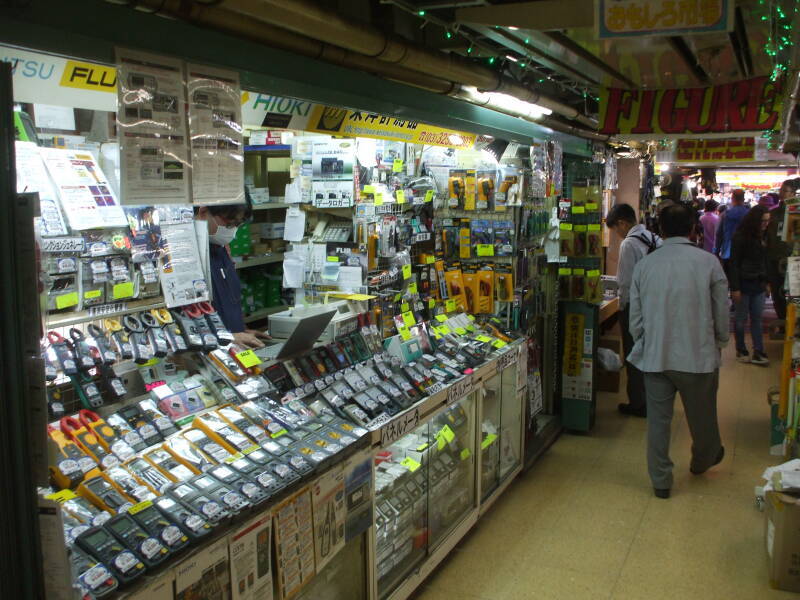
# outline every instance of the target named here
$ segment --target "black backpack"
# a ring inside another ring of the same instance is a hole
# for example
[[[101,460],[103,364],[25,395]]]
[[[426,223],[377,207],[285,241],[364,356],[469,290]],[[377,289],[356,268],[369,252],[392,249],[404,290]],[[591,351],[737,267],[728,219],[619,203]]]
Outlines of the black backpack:
[[[657,241],[654,233],[650,233],[650,240],[643,234],[633,236],[647,246],[647,255],[658,249]]]

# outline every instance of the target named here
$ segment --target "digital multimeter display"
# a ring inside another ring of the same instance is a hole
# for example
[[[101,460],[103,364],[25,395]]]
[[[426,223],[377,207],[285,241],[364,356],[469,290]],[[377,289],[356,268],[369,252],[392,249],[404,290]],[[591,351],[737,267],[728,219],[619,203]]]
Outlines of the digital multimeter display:
[[[218,485],[215,481],[209,477],[201,477],[196,479],[193,483],[199,488],[204,489]]]

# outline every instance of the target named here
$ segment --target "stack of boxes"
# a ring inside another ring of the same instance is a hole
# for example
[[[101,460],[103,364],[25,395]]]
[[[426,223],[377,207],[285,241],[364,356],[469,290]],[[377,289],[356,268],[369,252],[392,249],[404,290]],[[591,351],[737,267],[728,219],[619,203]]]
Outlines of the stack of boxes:
[[[282,281],[282,276],[280,272],[280,265],[271,265],[268,267],[247,269],[239,272],[242,289],[242,308],[245,315],[267,308],[281,305]]]
[[[238,229],[236,235],[230,243],[230,248],[231,256],[244,256],[253,254],[253,246],[251,236],[251,227],[249,223],[244,223]]]

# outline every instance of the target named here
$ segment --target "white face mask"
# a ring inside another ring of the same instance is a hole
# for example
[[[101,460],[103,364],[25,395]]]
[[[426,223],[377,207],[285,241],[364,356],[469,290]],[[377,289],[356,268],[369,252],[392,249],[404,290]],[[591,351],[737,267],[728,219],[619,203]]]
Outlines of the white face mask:
[[[211,243],[222,246],[226,246],[236,237],[237,227],[223,226],[219,225],[215,233],[214,234],[210,234],[209,239]]]

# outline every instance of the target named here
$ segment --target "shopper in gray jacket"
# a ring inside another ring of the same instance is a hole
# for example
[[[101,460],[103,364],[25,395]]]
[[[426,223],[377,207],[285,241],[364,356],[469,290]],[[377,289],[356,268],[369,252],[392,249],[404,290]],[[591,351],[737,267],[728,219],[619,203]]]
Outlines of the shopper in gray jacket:
[[[680,392],[693,442],[690,472],[699,475],[720,462],[724,455],[717,419],[716,401],[721,348],[728,344],[729,334],[728,287],[726,277],[716,257],[693,245],[688,238],[694,222],[690,208],[677,204],[665,208],[659,217],[664,241],[660,249],[639,261],[635,268],[630,294],[630,329],[635,345],[627,359],[645,374],[648,429],[647,452],[649,473],[657,498],[668,498],[672,485],[672,463],[669,456],[670,432],[676,392]]]

